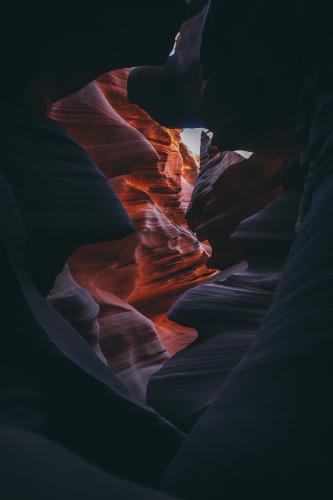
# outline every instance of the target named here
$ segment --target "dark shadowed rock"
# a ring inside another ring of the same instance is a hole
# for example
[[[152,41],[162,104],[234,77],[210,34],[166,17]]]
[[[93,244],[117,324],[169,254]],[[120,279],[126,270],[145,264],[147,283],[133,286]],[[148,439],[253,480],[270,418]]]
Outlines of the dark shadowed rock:
[[[202,81],[200,57],[201,41],[201,35],[209,7],[207,0],[198,2],[201,11],[183,23],[177,41],[175,49],[164,66],[150,66],[135,68],[130,74],[128,84],[129,99],[142,107],[156,120],[168,127],[189,127],[202,126],[202,122],[200,106],[200,97]]]
[[[97,77],[113,69],[149,64],[164,64],[173,47],[175,38],[182,22],[192,12],[183,0],[171,0],[164,2],[127,0],[123,2],[97,2],[94,8],[76,0],[69,2],[60,0],[50,13],[50,6],[33,0],[27,4],[21,2],[19,6],[6,2],[2,9],[1,54],[4,71],[12,76],[1,81],[1,91],[11,95],[17,95],[28,85],[35,85],[36,91],[45,92],[45,82],[52,83],[52,100],[56,100],[71,94],[82,88]],[[43,82],[35,82],[43,74]],[[8,52],[8,39],[12,49]]]
[[[1,170],[14,191],[24,219],[28,236],[29,256],[34,278],[43,293],[47,293],[51,288],[56,277],[62,270],[71,252],[82,245],[105,240],[118,240],[133,232],[134,228],[119,199],[105,178],[88,155],[63,128],[49,118],[32,113],[20,104],[13,102],[2,106],[0,114],[0,128],[2,136],[1,157]]]
[[[120,479],[97,468],[61,447],[42,437],[11,427],[0,425],[1,444],[0,461],[2,474],[0,484],[0,497],[5,500],[72,500],[76,499],[85,500],[108,500],[112,497],[116,500],[171,500],[171,497],[135,485]]]
[[[239,248],[230,238],[231,234],[236,230],[241,222],[261,210],[276,198],[281,189],[279,173],[285,162],[284,158],[278,159],[268,159],[255,154],[246,159],[238,153],[231,151],[221,152],[207,141],[208,137],[203,131],[202,137],[200,171],[187,213],[187,218],[190,227],[198,236],[200,240],[209,240],[212,248],[212,254],[206,265],[210,267],[225,270],[243,260],[244,258]]]
[[[231,238],[247,259],[221,273],[219,277],[189,290],[179,299],[169,312],[170,319],[184,325],[196,328],[199,336],[198,340],[169,360],[164,367],[152,377],[148,389],[148,399],[152,405],[178,425],[188,430],[214,399],[216,394],[247,349],[262,323],[270,306],[295,235],[295,228],[298,211],[303,176],[301,171],[297,181],[297,187],[291,186],[291,182],[283,176],[284,190],[277,199],[260,212],[242,222]]]
[[[213,403],[188,437],[185,445],[169,469],[163,482],[164,488],[188,498],[198,499],[202,498],[219,499],[221,490],[237,500],[247,496],[263,499],[270,498],[324,499],[331,495],[332,485],[329,469],[332,441],[332,409],[330,393],[332,374],[332,316],[330,312],[332,301],[332,274],[328,271],[332,265],[332,175],[327,183],[316,191],[305,225],[296,238],[268,314],[245,355],[221,388]]]
[[[318,5],[311,2],[297,3],[298,13],[309,15],[306,23],[298,25],[308,38],[298,38],[298,30],[291,39],[290,54],[297,45],[299,58],[304,57],[306,76],[300,72],[301,98],[291,103],[299,106],[299,135],[301,142],[301,165],[307,173],[296,235],[267,315],[245,354],[226,380],[209,408],[187,437],[186,442],[169,468],[162,483],[164,489],[192,499],[219,499],[223,496],[235,499],[254,498],[258,500],[275,499],[325,499],[332,496],[332,476],[330,470],[333,438],[332,429],[332,400],[331,396],[332,372],[333,231],[332,120],[332,73],[329,58],[332,48],[332,32],[327,25],[327,12],[322,4]],[[273,24],[273,30],[267,36],[274,35],[275,18],[267,2],[256,2],[267,22],[267,31]],[[281,24],[283,31],[280,56],[284,52],[291,17]],[[303,50],[315,37],[323,51],[316,45],[306,54]],[[278,11],[279,15],[293,12],[294,2]],[[215,6],[222,9],[227,3],[232,10],[236,2],[216,2]],[[267,47],[259,30],[257,40],[265,53]],[[318,16],[322,18],[319,30],[314,30]],[[244,231],[241,240],[247,244],[249,240]],[[310,59],[315,51],[315,68]],[[268,70],[273,60],[268,58]],[[276,39],[277,50],[281,40]],[[217,36],[222,32],[219,24]]]
[[[297,143],[295,126],[297,99],[300,91],[297,72],[298,68],[295,50],[295,39],[300,30],[297,14],[297,2],[284,0],[273,6],[263,0],[223,2],[212,0],[203,33],[201,51],[202,81],[201,103],[205,126],[214,132],[214,141],[223,150],[234,150],[241,149],[258,153],[280,155],[293,149]]]

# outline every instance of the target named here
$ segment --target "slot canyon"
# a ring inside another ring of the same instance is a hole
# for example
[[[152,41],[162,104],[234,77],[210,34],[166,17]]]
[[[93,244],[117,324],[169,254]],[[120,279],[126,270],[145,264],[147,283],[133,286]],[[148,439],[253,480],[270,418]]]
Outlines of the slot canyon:
[[[143,370],[142,359],[147,363],[148,376],[168,358],[194,340],[197,335],[194,329],[175,324],[167,318],[167,311],[180,295],[189,288],[213,276],[216,272],[205,265],[209,245],[203,246],[188,226],[185,216],[199,168],[199,161],[181,140],[181,130],[169,129],[160,125],[136,105],[129,103],[127,97],[127,78],[130,70],[120,70],[105,75],[74,95],[60,101],[53,106],[50,116],[64,126],[96,162],[115,190],[135,225],[136,233],[127,237],[125,241],[113,242],[84,247],[76,252],[70,259],[70,268],[75,281],[87,290],[100,307],[99,321],[101,328],[101,347],[111,367],[121,376],[123,371],[127,377]]]
[[[4,5],[1,41],[2,66],[0,120],[1,338],[0,361],[0,500],[173,500],[323,500],[333,497],[331,476],[332,412],[330,401],[332,374],[332,234],[333,76],[328,62],[333,45],[329,7],[316,3],[283,0],[275,5],[260,1],[172,0],[165,2],[127,0],[86,5],[76,1],[38,6],[36,2]]]

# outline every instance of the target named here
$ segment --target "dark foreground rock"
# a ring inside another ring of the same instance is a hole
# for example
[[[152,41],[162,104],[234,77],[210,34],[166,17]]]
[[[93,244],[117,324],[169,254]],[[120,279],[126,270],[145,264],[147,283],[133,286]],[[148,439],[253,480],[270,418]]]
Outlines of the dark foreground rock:
[[[261,325],[271,304],[295,235],[295,227],[300,199],[300,188],[302,181],[302,175],[299,171],[298,187],[285,173],[281,181],[286,185],[282,194],[262,211],[242,222],[231,239],[248,259],[222,273],[208,283],[202,284],[188,291],[178,300],[169,313],[170,319],[186,326],[197,328],[199,339],[169,360],[151,379],[148,389],[148,399],[151,404],[169,419],[187,431],[211,403],[222,385],[246,351]]]

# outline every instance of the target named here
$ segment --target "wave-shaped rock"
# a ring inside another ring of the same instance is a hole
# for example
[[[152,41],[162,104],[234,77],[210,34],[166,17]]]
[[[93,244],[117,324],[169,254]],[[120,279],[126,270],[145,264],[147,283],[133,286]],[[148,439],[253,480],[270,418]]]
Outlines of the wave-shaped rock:
[[[163,364],[168,357],[167,351],[172,354],[195,339],[197,332],[176,325],[166,319],[165,313],[181,293],[215,273],[205,266],[207,255],[205,249],[188,227],[185,216],[198,170],[197,162],[181,140],[181,130],[170,130],[159,125],[145,111],[127,101],[127,81],[129,70],[119,70],[103,76],[76,94],[60,101],[53,106],[51,116],[62,124],[91,155],[113,186],[134,223],[138,234],[129,236],[123,241],[95,245],[80,249],[70,258],[70,267],[76,281],[88,291],[100,306],[101,344],[108,362],[127,384],[142,396],[149,376]]]
[[[216,249],[214,242],[216,238],[223,252],[213,258],[224,272],[207,283],[201,284],[189,290],[178,300],[169,313],[169,318],[187,327],[196,328],[199,339],[174,356],[152,377],[148,387],[148,399],[150,404],[178,426],[188,430],[212,402],[217,392],[246,351],[263,321],[271,303],[294,238],[303,174],[293,166],[288,166],[287,173],[294,169],[299,176],[294,189],[289,174],[279,173],[279,184],[284,186],[277,198],[260,211],[260,189],[272,175],[272,171],[260,172],[264,165],[257,163],[256,192],[251,183],[244,184],[250,187],[247,197],[242,183],[237,184],[241,174],[244,181],[244,170],[236,171],[233,179],[233,165],[238,165],[241,157],[234,153],[217,154],[223,160],[212,165],[207,139],[204,135],[202,153],[203,170],[198,180],[194,193],[191,210],[194,223],[196,214],[205,223],[204,208],[214,192],[214,188],[226,181],[227,185],[222,194],[230,191],[235,204],[232,211],[224,210],[223,199],[220,203],[221,210],[217,225],[206,226],[209,230],[206,235],[213,244],[213,256]],[[245,213],[257,212],[240,223],[240,214],[237,203],[243,194],[245,201]],[[231,239],[229,250],[237,249],[229,254],[233,259],[228,261],[225,249]],[[272,200],[277,193],[273,191],[268,193]],[[231,235],[232,228],[238,226],[237,230]],[[231,176],[224,175],[228,168]]]
[[[51,117],[64,125],[81,145],[92,157],[106,176],[111,178],[130,173],[137,166],[145,163],[152,164],[158,162],[158,155],[149,142],[133,127],[124,120],[112,107],[96,81],[91,83],[79,92],[56,103],[52,109]]]
[[[246,159],[239,153],[231,151],[220,151],[210,143],[210,139],[204,131],[202,137],[201,160],[201,168],[187,213],[187,219],[192,230],[196,232],[200,240],[209,240],[212,247],[212,255],[208,265],[215,268],[226,269],[240,261],[244,258],[237,247],[230,239],[231,234],[235,231],[243,220],[263,209],[266,205],[274,200],[280,191],[279,173],[286,160],[282,159],[267,159],[255,154]]]

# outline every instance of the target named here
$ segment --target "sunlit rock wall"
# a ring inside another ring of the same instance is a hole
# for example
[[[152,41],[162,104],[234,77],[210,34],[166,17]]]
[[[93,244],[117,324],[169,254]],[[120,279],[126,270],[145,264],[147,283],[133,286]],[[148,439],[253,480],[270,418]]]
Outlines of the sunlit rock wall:
[[[196,237],[187,227],[185,214],[198,172],[198,166],[196,160],[181,141],[180,130],[170,130],[161,126],[139,107],[128,102],[126,86],[128,70],[120,70],[104,76],[78,93],[55,104],[50,116],[61,123],[90,154],[112,184],[135,224],[137,232],[123,241],[90,246],[79,250],[70,260],[71,271],[75,279],[88,290],[101,307],[100,319],[103,350],[110,363],[121,371],[131,370],[134,364],[140,364],[143,357],[149,355],[151,372],[168,357],[167,351],[172,354],[192,341],[197,336],[194,331],[172,323],[166,317],[166,312],[179,295],[188,288],[210,277],[213,273],[205,267],[207,255]],[[131,350],[131,362],[125,359]]]

